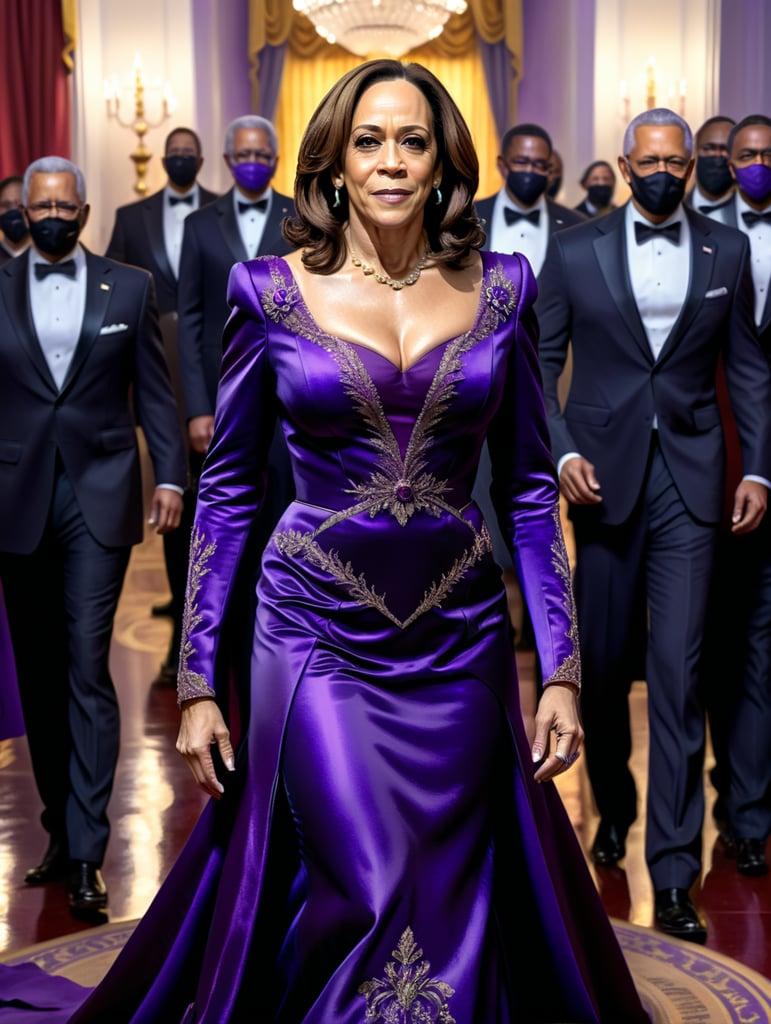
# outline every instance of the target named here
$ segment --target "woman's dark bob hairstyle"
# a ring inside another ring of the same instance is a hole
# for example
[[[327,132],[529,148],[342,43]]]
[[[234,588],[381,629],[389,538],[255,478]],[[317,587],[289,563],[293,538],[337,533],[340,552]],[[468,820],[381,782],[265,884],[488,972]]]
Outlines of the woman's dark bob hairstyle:
[[[470,133],[461,113],[446,89],[428,69],[416,63],[403,64],[390,58],[367,61],[345,74],[324,97],[311,118],[300,146],[295,184],[296,216],[283,222],[283,233],[288,242],[304,250],[303,263],[312,273],[329,274],[342,267],[347,254],[343,231],[348,218],[348,201],[346,191],[341,188],[339,205],[334,207],[335,191],[332,178],[340,173],[352,128],[354,111],[363,93],[376,82],[405,79],[419,89],[426,98],[433,115],[433,129],[437,145],[437,164],[442,166],[441,204],[430,198],[424,209],[424,225],[434,262],[460,268],[472,251],[481,247],[485,237],[473,207],[479,176],[478,161]]]

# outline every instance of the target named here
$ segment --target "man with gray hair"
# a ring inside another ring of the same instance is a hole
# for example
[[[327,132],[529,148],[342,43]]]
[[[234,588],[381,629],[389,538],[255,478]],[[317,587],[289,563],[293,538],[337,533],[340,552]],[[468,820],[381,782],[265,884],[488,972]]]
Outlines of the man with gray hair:
[[[584,672],[582,707],[588,773],[601,818],[591,853],[599,868],[614,866],[624,856],[627,831],[637,815],[637,792],[628,764],[631,747],[628,697],[634,679],[647,682],[649,733],[646,857],[655,892],[655,920],[663,932],[704,943],[707,929],[688,895],[701,869],[705,716],[699,689],[699,663],[716,538],[723,508],[724,444],[716,387],[720,356],[736,417],[744,461],[730,512],[734,533],[754,531],[765,513],[771,468],[771,373],[755,332],[748,243],[742,234],[682,206],[685,185],[693,169],[691,129],[676,113],[661,108],[643,112],[628,125],[618,166],[633,195],[622,208],[558,235],[539,282],[540,353],[552,441],[562,492],[569,504],[576,544],[576,604]],[[572,381],[563,409],[556,386],[571,343],[573,356]]]
[[[86,251],[78,240],[89,214],[83,175],[75,165],[61,157],[46,157],[31,163],[23,177],[22,202],[32,241],[30,249],[0,269],[0,569],[33,770],[43,805],[42,823],[50,838],[43,860],[25,874],[28,886],[68,879],[70,908],[76,917],[104,921],[108,895],[100,872],[110,831],[107,810],[119,749],[119,710],[108,663],[113,620],[132,546],[143,539],[143,500],[136,424],[141,423],[156,479],[149,520],[162,535],[179,525],[186,474],[182,438],[159,330],[152,275]]]

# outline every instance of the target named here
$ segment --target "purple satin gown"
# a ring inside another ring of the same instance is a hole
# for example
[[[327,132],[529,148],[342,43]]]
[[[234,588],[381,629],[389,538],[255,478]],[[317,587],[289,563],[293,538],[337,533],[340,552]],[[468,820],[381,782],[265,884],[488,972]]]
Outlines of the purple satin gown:
[[[330,336],[313,321],[285,261],[271,256],[235,267],[214,438],[200,487],[179,682],[183,697],[218,690],[216,664],[232,582],[261,493],[274,416],[281,417],[298,490],[263,557],[253,651],[249,733],[224,799],[208,806],[174,869],[115,966],[72,1021],[315,1024],[526,1024],[648,1021],[554,785],[537,785],[522,724],[505,597],[485,524],[470,497],[483,438],[489,436],[496,502],[531,612],[545,679],[579,680],[576,624],[534,343],[533,274],[520,258],[484,253],[484,281],[473,328],[431,350],[404,372],[373,350]]]

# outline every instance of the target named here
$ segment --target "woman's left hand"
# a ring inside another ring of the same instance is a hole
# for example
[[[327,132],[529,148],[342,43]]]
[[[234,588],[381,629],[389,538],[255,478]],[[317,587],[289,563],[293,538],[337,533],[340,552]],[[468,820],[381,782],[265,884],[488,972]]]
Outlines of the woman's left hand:
[[[536,732],[532,748],[532,761],[540,764],[534,776],[535,781],[543,782],[569,769],[579,756],[584,738],[578,707],[578,695],[573,685],[556,682],[545,687],[538,706],[535,719]],[[550,751],[550,735],[554,732],[554,748]]]

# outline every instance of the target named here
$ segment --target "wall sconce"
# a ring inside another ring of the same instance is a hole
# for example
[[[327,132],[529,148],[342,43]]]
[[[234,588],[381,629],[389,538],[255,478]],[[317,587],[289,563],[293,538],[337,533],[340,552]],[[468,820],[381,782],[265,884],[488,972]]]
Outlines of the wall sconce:
[[[159,80],[147,87],[144,82],[141,56],[137,53],[134,65],[133,120],[127,120],[121,114],[122,89],[117,76],[104,80],[104,96],[108,118],[113,118],[123,127],[131,128],[137,136],[137,147],[130,157],[135,166],[136,178],[133,190],[143,197],[147,191],[146,172],[152,155],[145,146],[144,138],[148,130],[159,126],[170,117],[176,108],[176,100],[172,94],[170,85],[166,83],[162,85]],[[157,95],[160,99],[160,115],[152,122],[147,116],[145,104],[145,95],[146,91]]]
[[[640,109],[653,109],[658,106],[665,106],[676,111],[681,117],[685,117],[687,82],[685,78],[680,78],[676,97],[674,79],[659,73],[655,56],[651,56],[648,60],[643,77],[638,79],[640,99]],[[631,100],[628,80],[624,79],[619,82],[620,117],[627,124],[630,119],[630,108]],[[664,89],[667,94],[665,101],[661,94]]]

